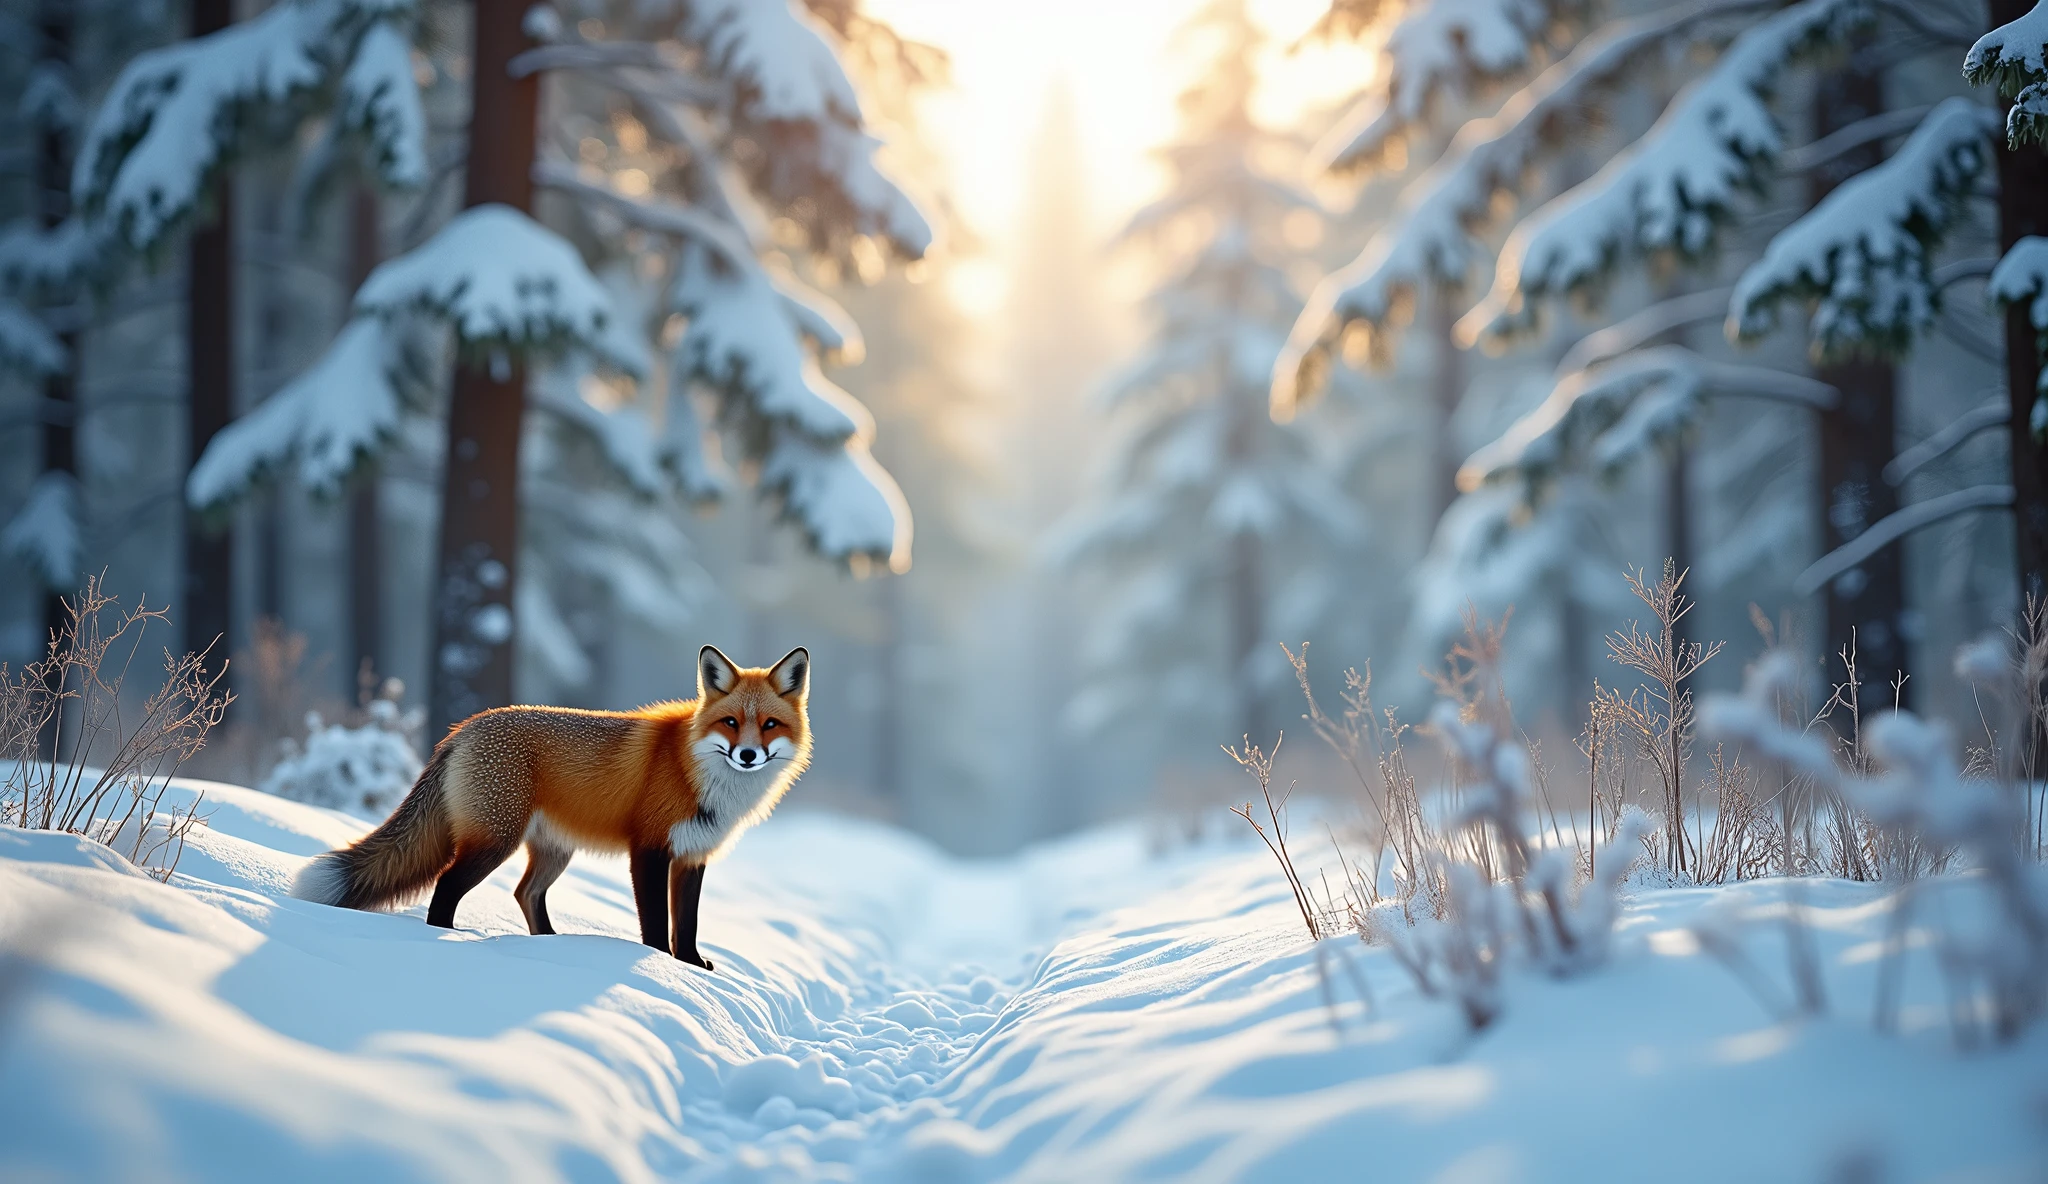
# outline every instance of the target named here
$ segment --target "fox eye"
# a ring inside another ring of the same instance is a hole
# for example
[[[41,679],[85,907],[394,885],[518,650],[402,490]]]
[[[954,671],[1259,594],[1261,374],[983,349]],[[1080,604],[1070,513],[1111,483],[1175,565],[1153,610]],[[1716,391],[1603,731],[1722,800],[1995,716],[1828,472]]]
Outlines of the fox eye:
[[[735,718],[729,716],[724,718],[720,721],[723,726],[737,729],[739,725],[739,721]]]
[[[780,726],[780,721],[773,719],[768,719],[761,724],[764,731]]]

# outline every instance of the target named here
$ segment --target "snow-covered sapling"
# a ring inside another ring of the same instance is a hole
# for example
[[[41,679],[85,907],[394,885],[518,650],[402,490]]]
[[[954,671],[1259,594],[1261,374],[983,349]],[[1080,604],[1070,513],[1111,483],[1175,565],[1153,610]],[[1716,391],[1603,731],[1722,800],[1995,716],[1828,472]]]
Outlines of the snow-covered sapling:
[[[402,710],[394,697],[386,695],[370,700],[360,721],[327,723],[318,712],[309,712],[305,721],[308,734],[303,744],[287,739],[282,758],[257,787],[264,792],[373,819],[383,819],[417,779],[424,765],[412,741],[425,719],[421,709]]]

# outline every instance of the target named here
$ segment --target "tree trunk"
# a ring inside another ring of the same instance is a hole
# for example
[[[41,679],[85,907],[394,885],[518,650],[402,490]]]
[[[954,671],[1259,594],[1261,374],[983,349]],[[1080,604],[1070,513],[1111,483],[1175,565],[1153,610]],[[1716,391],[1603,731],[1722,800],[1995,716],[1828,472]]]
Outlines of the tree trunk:
[[[190,237],[188,271],[188,358],[187,426],[188,468],[233,417],[235,355],[234,188],[231,174],[215,178],[210,215],[203,212]],[[233,598],[233,535],[228,523],[208,523],[188,505],[184,510],[182,603],[177,607],[183,619],[183,643],[187,650],[199,651],[213,645],[216,664],[230,653]],[[227,28],[233,21],[231,0],[192,0],[191,35],[196,38]]]
[[[1897,491],[1881,475],[1896,450],[1896,370],[1889,361],[1860,357],[1817,366],[1814,375],[1842,392],[1837,407],[1820,412],[1820,523],[1824,554],[1845,544],[1898,507]],[[1843,675],[1835,656],[1853,646],[1860,680],[1875,689],[1909,670],[1902,548],[1891,545],[1834,581],[1825,590],[1824,660],[1833,678]],[[1815,100],[1815,136],[1822,136],[1884,110],[1882,76],[1858,63],[1868,47],[1857,45],[1848,65],[1821,78]],[[1873,142],[1812,173],[1810,199],[1816,204],[1845,179],[1883,162],[1882,144]]]
[[[514,634],[513,610],[519,540],[519,457],[526,371],[517,359],[501,355],[485,358],[465,356],[457,364],[448,418],[440,532],[432,602],[437,606],[430,701],[430,735],[437,740],[449,726],[478,711],[511,702]],[[510,60],[531,45],[520,27],[527,0],[476,0],[473,13],[472,102],[465,190],[465,207],[498,202],[530,213],[538,95],[537,75],[514,80],[507,71]]]
[[[1430,334],[1435,346],[1435,366],[1431,379],[1432,466],[1428,478],[1428,529],[1431,537],[1448,506],[1458,496],[1457,475],[1464,461],[1455,438],[1454,418],[1465,389],[1466,379],[1464,357],[1456,342],[1454,329],[1460,313],[1455,292],[1445,284],[1434,282],[1429,285],[1429,312]]]
[[[2011,476],[2016,493],[2016,561],[2021,607],[2029,597],[2048,595],[2048,444],[2033,430],[2033,410],[2037,400],[2041,360],[2036,331],[2030,322],[2026,302],[2017,302],[2005,311],[2006,365],[2010,407],[2009,427]],[[2002,252],[2029,235],[2048,235],[2048,152],[2038,143],[2011,149],[2000,135],[1997,147],[1999,238]],[[2032,9],[2034,0],[1989,0],[1990,26],[1995,27],[2019,19]]]
[[[373,466],[358,474],[349,493],[347,508],[349,568],[348,582],[350,667],[343,672],[347,683],[344,692],[355,695],[376,689],[363,681],[383,668],[379,651],[382,632],[383,557],[378,474]],[[348,276],[350,291],[356,291],[381,259],[381,211],[377,191],[367,183],[360,183],[351,193],[348,210],[349,255]]]
[[[75,483],[77,475],[76,438],[77,405],[76,374],[80,361],[77,350],[79,338],[74,321],[67,318],[57,333],[69,358],[69,367],[44,379],[41,418],[42,471],[64,475]],[[41,225],[47,230],[60,226],[71,213],[70,191],[73,151],[73,130],[61,120],[52,120],[40,126],[37,157],[38,209]],[[66,76],[70,75],[73,37],[73,0],[41,0],[38,11],[41,61]],[[46,637],[58,631],[67,620],[63,597],[73,590],[68,587],[45,588],[42,618]]]

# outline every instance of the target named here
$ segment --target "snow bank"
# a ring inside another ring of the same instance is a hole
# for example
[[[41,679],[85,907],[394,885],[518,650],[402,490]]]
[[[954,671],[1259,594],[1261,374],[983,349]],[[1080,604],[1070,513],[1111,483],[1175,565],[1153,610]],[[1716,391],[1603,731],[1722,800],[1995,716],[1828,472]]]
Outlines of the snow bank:
[[[1865,1022],[1887,919],[1874,886],[1809,881],[1805,894],[1839,1018],[1778,1025],[1688,935],[1705,910],[1781,912],[1780,884],[1646,892],[1625,904],[1612,965],[1571,983],[1510,973],[1503,1018],[1475,1041],[1446,1006],[1417,997],[1385,953],[1347,942],[1307,945],[1286,888],[1262,851],[1234,844],[1148,857],[1135,831],[1097,833],[997,863],[959,864],[892,830],[823,815],[785,815],[764,826],[708,877],[704,938],[721,972],[709,976],[637,945],[623,863],[579,857],[550,902],[562,936],[527,937],[510,895],[518,860],[464,902],[461,931],[430,930],[418,916],[351,913],[285,898],[283,886],[305,857],[362,830],[353,818],[231,787],[181,781],[214,807],[170,885],[134,873],[104,849],[72,837],[0,829],[0,932],[40,967],[0,1014],[0,1177],[337,1180],[1432,1180],[1817,1180],[1855,1158],[1894,1178],[2036,1179],[2048,1162],[2037,1111],[2048,1077],[2042,1034],[2000,1053],[1966,1058],[1947,1049],[1937,976],[1925,961],[1908,964],[1902,1037],[1876,1036]],[[1747,952],[1767,976],[1784,965],[1775,927],[1754,930]],[[1949,884],[1940,909],[1968,908],[1968,885]]]

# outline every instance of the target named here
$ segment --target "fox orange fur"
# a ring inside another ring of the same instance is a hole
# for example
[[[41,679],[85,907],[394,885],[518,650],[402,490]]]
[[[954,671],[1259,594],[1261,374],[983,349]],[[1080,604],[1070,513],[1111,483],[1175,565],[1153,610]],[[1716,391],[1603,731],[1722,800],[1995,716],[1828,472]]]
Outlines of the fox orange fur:
[[[441,741],[414,787],[388,820],[353,845],[315,858],[296,878],[292,895],[314,902],[372,910],[415,897],[434,884],[427,922],[452,928],[459,900],[525,843],[529,862],[515,894],[533,934],[553,934],[545,894],[579,849],[628,852],[643,942],[709,970],[695,946],[704,866],[769,813],[810,761],[808,716],[809,654],[799,647],[768,669],[741,669],[712,645],[700,651],[698,697],[620,713],[517,705],[481,712],[458,725]]]

